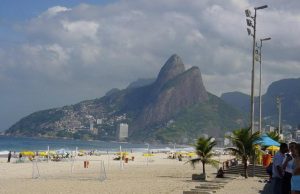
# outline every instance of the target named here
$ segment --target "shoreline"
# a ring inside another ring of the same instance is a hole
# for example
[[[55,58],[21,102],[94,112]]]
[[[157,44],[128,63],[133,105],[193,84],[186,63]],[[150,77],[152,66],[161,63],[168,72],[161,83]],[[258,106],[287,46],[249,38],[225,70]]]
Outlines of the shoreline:
[[[47,146],[50,146],[50,150],[66,149],[67,150],[75,150],[77,146],[78,149],[91,150],[97,150],[106,151],[119,150],[120,145],[124,149],[135,149],[138,151],[147,149],[147,145],[145,144],[126,143],[113,141],[106,141],[98,140],[88,141],[72,139],[53,139],[34,137],[35,138],[29,137],[24,137],[4,136],[0,136],[0,155],[2,151],[18,151],[18,152],[26,150],[37,151],[43,151],[47,150]],[[166,149],[171,150],[173,146],[166,144],[167,145],[161,144],[150,144],[150,150],[159,149]],[[182,149],[188,147],[185,145],[177,145],[176,149]],[[187,146],[190,147],[192,146]]]
[[[77,139],[65,137],[61,137],[45,136],[33,137],[29,136],[15,135],[10,135],[0,134],[0,138],[3,137],[14,138],[18,139],[19,138],[29,139],[44,140],[65,140],[76,141],[87,142],[85,143],[92,142],[106,142],[122,144],[135,144],[144,145],[148,143],[150,143],[150,145],[159,147],[163,146],[174,147],[174,144],[168,143],[160,143],[153,141],[155,142],[139,141],[129,141],[123,142],[125,141],[110,140],[92,139],[88,140],[82,139]],[[176,147],[181,148],[187,147],[191,147],[191,145],[181,144],[176,144]]]

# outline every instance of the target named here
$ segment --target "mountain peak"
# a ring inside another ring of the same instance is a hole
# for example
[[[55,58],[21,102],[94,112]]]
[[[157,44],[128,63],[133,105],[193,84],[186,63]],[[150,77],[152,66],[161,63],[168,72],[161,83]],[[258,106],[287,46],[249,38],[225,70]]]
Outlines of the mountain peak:
[[[161,69],[159,73],[158,77],[156,81],[159,85],[163,85],[163,84],[177,76],[185,71],[185,68],[183,63],[181,59],[177,54],[173,54],[167,61]]]
[[[182,64],[183,66],[183,64],[182,60],[179,55],[175,54],[173,54],[167,61],[165,65],[164,66],[175,64]]]
[[[54,137],[63,137],[89,139],[115,140],[117,132],[118,125],[123,122],[128,124],[129,140],[147,141],[176,142],[191,141],[197,136],[205,132],[212,135],[217,134],[222,134],[224,129],[240,127],[243,117],[216,97],[207,93],[202,81],[200,69],[197,67],[193,67],[185,71],[184,64],[178,55],[173,55],[167,61],[161,70],[158,77],[153,84],[152,81],[145,83],[145,80],[139,80],[126,89],[122,90],[114,89],[108,92],[104,97],[93,100],[89,100],[73,105],[36,112],[22,119],[7,130],[6,135],[12,135]],[[90,131],[90,125],[92,120],[97,120],[101,120],[101,124],[93,125],[96,130]]]

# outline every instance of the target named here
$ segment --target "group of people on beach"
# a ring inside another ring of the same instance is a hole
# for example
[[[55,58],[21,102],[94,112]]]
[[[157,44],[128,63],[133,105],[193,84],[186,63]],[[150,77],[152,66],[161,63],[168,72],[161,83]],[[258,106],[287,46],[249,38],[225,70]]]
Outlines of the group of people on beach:
[[[281,142],[279,151],[275,154],[273,158],[272,171],[272,177],[271,181],[272,193],[275,194],[300,194],[300,145],[295,142],[291,142],[288,146],[286,143],[282,143]]]
[[[8,159],[7,162],[10,163],[12,157],[16,158],[14,157],[16,157],[16,152],[14,151],[12,155],[12,151],[9,151],[8,155]],[[22,158],[22,154],[20,151],[19,156],[19,158]]]
[[[12,157],[15,158],[16,158],[16,153],[14,150],[12,154],[12,151],[9,151],[8,155],[8,159],[7,162],[10,163]],[[20,159],[22,156],[21,152],[19,155]]]

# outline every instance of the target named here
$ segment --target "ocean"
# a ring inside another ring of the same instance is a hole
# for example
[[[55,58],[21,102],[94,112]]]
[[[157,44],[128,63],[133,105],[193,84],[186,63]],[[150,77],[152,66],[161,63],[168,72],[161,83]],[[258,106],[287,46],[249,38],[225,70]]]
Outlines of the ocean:
[[[136,144],[128,143],[112,142],[96,141],[98,140],[92,141],[75,140],[67,139],[56,139],[38,138],[22,137],[18,137],[0,136],[0,155],[8,153],[8,151],[13,151],[18,152],[31,150],[29,151],[36,151],[47,150],[49,145],[50,150],[57,150],[61,149],[68,150],[75,150],[77,146],[78,150],[94,150],[106,152],[107,151],[112,152],[119,151],[121,145],[123,151],[135,151],[144,152],[148,150],[148,144]],[[149,148],[152,150],[172,150],[166,145],[151,145],[150,143]]]

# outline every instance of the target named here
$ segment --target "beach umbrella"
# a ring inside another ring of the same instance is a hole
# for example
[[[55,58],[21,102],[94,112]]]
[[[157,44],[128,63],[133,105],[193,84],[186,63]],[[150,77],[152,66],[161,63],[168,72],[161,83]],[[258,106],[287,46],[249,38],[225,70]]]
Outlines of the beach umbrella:
[[[56,155],[56,151],[52,150],[49,151],[49,156],[52,155]]]
[[[143,156],[148,157],[154,156],[154,154],[148,153],[143,153]]]
[[[125,156],[129,155],[129,153],[127,152],[118,152],[115,154]]]
[[[262,146],[280,146],[280,143],[279,143],[271,138],[266,134],[263,134],[258,141],[257,141],[254,143],[258,144]]]
[[[39,151],[39,156],[46,157],[48,156],[48,153],[45,151],[41,151],[40,153]]]
[[[280,148],[278,146],[270,146],[265,149],[273,152],[276,151],[278,151]]]
[[[24,156],[35,156],[35,152],[31,151],[23,151],[20,153]]]
[[[186,155],[189,157],[194,157],[198,155],[194,152],[190,152]]]

